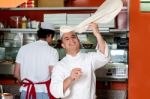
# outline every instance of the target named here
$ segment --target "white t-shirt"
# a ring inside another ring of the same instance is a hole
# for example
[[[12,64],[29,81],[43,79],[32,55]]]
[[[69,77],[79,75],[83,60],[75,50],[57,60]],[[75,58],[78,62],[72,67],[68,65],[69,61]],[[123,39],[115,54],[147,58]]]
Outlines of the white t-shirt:
[[[108,54],[108,47],[106,47],[105,52],[105,54],[103,54],[100,52],[99,51],[95,52],[83,53],[79,52],[75,57],[69,56],[71,55],[66,55],[66,57],[65,57],[54,67],[51,78],[51,83],[50,88],[51,92],[56,98],[67,99],[96,99],[95,90],[96,83],[95,70],[103,66],[110,61],[110,57]],[[72,86],[69,88],[67,90],[64,94],[63,91],[63,82],[69,75],[70,77],[71,72],[73,68],[81,68],[81,69],[83,73],[80,79],[74,82]]]
[[[21,79],[22,81],[25,77],[26,78],[30,80],[35,83],[37,82],[41,82],[46,81],[50,79],[49,66],[54,66],[58,61],[58,54],[57,50],[50,46],[49,46],[47,42],[42,40],[38,40],[38,41],[25,45],[22,47],[20,49],[17,55],[16,59],[16,63],[19,63],[20,65]],[[35,85],[36,91],[37,92],[47,92],[46,87],[46,86],[42,84],[43,85]],[[25,87],[21,87],[19,91],[26,90],[26,88]]]

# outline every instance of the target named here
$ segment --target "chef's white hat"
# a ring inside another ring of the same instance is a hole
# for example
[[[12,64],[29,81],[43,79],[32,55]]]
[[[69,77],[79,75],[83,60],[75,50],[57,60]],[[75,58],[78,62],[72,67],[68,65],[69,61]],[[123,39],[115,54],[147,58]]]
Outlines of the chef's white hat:
[[[63,34],[73,31],[74,33],[74,28],[70,26],[64,25],[60,27],[60,38],[62,38]]]
[[[48,22],[41,22],[41,27],[42,29],[46,29],[53,30],[54,32],[55,29],[53,24]]]

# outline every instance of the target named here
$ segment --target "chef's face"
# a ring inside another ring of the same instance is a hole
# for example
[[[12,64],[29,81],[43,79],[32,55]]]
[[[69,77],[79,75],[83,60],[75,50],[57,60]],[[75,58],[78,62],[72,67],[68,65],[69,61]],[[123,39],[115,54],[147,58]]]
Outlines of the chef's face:
[[[74,32],[67,32],[69,33],[64,33],[62,37],[62,46],[66,51],[67,53],[71,53],[71,52],[75,53],[76,52],[77,54],[78,50],[79,52],[80,46],[79,40],[77,36]]]

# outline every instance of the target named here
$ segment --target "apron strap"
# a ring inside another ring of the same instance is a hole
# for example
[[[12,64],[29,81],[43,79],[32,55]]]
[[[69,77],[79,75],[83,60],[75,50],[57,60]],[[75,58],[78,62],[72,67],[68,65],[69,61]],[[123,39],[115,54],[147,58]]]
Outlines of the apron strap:
[[[23,79],[21,83],[21,84],[23,87],[27,87],[26,99],[30,99],[32,95],[32,99],[36,99],[36,95],[34,83],[28,79]]]
[[[56,99],[51,93],[49,87],[50,89],[50,86],[51,80],[48,80],[48,81],[36,83],[37,84],[45,84],[47,89],[48,94],[50,98],[51,99]]]
[[[50,99],[56,99],[50,92],[50,88],[49,90],[50,86],[51,80],[50,80],[43,82],[34,83],[28,79],[23,79],[21,83],[22,86],[27,87],[27,90],[26,99],[30,99],[32,95],[32,99],[36,99],[36,93],[34,84],[45,84],[47,89],[48,94]]]

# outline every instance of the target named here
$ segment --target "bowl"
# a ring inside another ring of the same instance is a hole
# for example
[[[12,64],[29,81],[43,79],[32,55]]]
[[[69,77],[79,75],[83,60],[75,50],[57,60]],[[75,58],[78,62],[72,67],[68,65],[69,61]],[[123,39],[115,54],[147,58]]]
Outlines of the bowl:
[[[86,43],[82,44],[82,45],[85,49],[89,49],[93,47],[93,44],[84,44]]]
[[[12,94],[8,93],[0,93],[0,99],[14,99]]]

